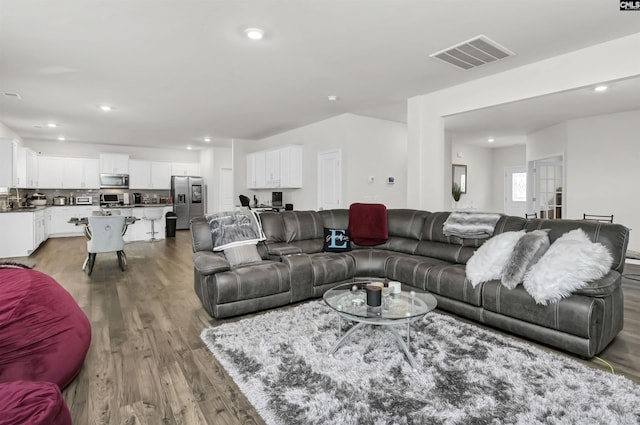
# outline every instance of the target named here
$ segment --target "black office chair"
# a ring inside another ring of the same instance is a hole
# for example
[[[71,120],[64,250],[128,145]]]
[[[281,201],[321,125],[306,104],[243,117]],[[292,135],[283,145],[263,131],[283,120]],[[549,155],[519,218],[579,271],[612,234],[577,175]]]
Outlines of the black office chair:
[[[537,212],[533,212],[535,213],[526,213],[525,216],[526,219],[537,219],[538,217]]]
[[[613,223],[613,214],[611,215],[599,215],[587,214],[583,214],[583,220],[588,220],[601,222],[606,223]]]
[[[250,204],[250,198],[244,195],[239,195],[239,199],[241,204],[241,206],[246,207],[250,210],[251,209]]]

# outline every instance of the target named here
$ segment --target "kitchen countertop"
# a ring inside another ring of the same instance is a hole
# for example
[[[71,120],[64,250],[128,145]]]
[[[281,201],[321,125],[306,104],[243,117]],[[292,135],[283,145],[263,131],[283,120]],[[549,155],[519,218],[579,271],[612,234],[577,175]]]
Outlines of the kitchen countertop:
[[[117,209],[134,208],[157,207],[169,207],[174,205],[172,204],[137,204],[127,205],[108,207],[102,207],[96,204],[90,205],[54,205],[36,206],[16,208],[12,209],[0,210],[0,213],[13,213],[34,212],[41,211],[51,207],[55,208],[62,207],[98,207],[104,209]]]

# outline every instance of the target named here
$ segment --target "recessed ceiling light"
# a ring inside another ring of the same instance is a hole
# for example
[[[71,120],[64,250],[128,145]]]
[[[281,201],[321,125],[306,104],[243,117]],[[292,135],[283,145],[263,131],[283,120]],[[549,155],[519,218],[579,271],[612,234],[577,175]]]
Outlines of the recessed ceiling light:
[[[496,140],[493,138],[488,138],[487,141],[488,143],[492,143]]]
[[[336,101],[338,100],[338,96],[334,95],[329,95],[328,98],[329,101]]]
[[[113,110],[113,108],[111,106],[107,105],[100,105],[99,108],[103,111],[108,112]]]
[[[594,88],[594,91],[599,92],[603,92],[607,90],[608,88],[608,86],[604,85],[599,85]]]
[[[204,140],[206,142],[211,142],[211,138],[209,137],[205,137]]]
[[[187,150],[192,150],[192,147],[191,146],[187,146]]]
[[[64,136],[59,136],[58,139],[60,141],[64,141],[66,140]]]
[[[253,40],[258,40],[262,39],[264,35],[264,31],[262,29],[256,28],[248,28],[244,30],[247,37]]]
[[[47,127],[52,128],[56,128],[57,126],[57,124],[52,122],[51,123],[47,123]]]

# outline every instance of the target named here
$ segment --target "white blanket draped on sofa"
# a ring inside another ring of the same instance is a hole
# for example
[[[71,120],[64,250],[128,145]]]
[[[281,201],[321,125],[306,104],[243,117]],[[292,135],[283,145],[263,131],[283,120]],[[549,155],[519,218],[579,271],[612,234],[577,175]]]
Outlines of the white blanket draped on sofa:
[[[443,232],[445,236],[456,236],[462,238],[487,238],[492,236],[494,232],[496,224],[502,215],[497,213],[462,212],[455,211],[450,214],[448,218],[444,223],[443,228]]]
[[[259,221],[255,213],[250,211],[239,211],[223,212],[207,215],[206,219],[209,225],[211,231],[214,251],[222,251],[226,249],[238,246],[250,244],[254,244],[265,239],[265,236]]]

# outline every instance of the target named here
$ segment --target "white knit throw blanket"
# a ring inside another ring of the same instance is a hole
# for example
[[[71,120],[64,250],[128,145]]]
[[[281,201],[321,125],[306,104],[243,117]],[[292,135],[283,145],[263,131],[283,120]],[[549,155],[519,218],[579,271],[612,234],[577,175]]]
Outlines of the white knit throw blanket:
[[[443,228],[443,232],[445,236],[456,236],[462,238],[474,238],[479,239],[492,237],[496,225],[502,214],[494,213],[466,212],[459,212],[455,211],[450,214],[448,218],[444,223]]]

